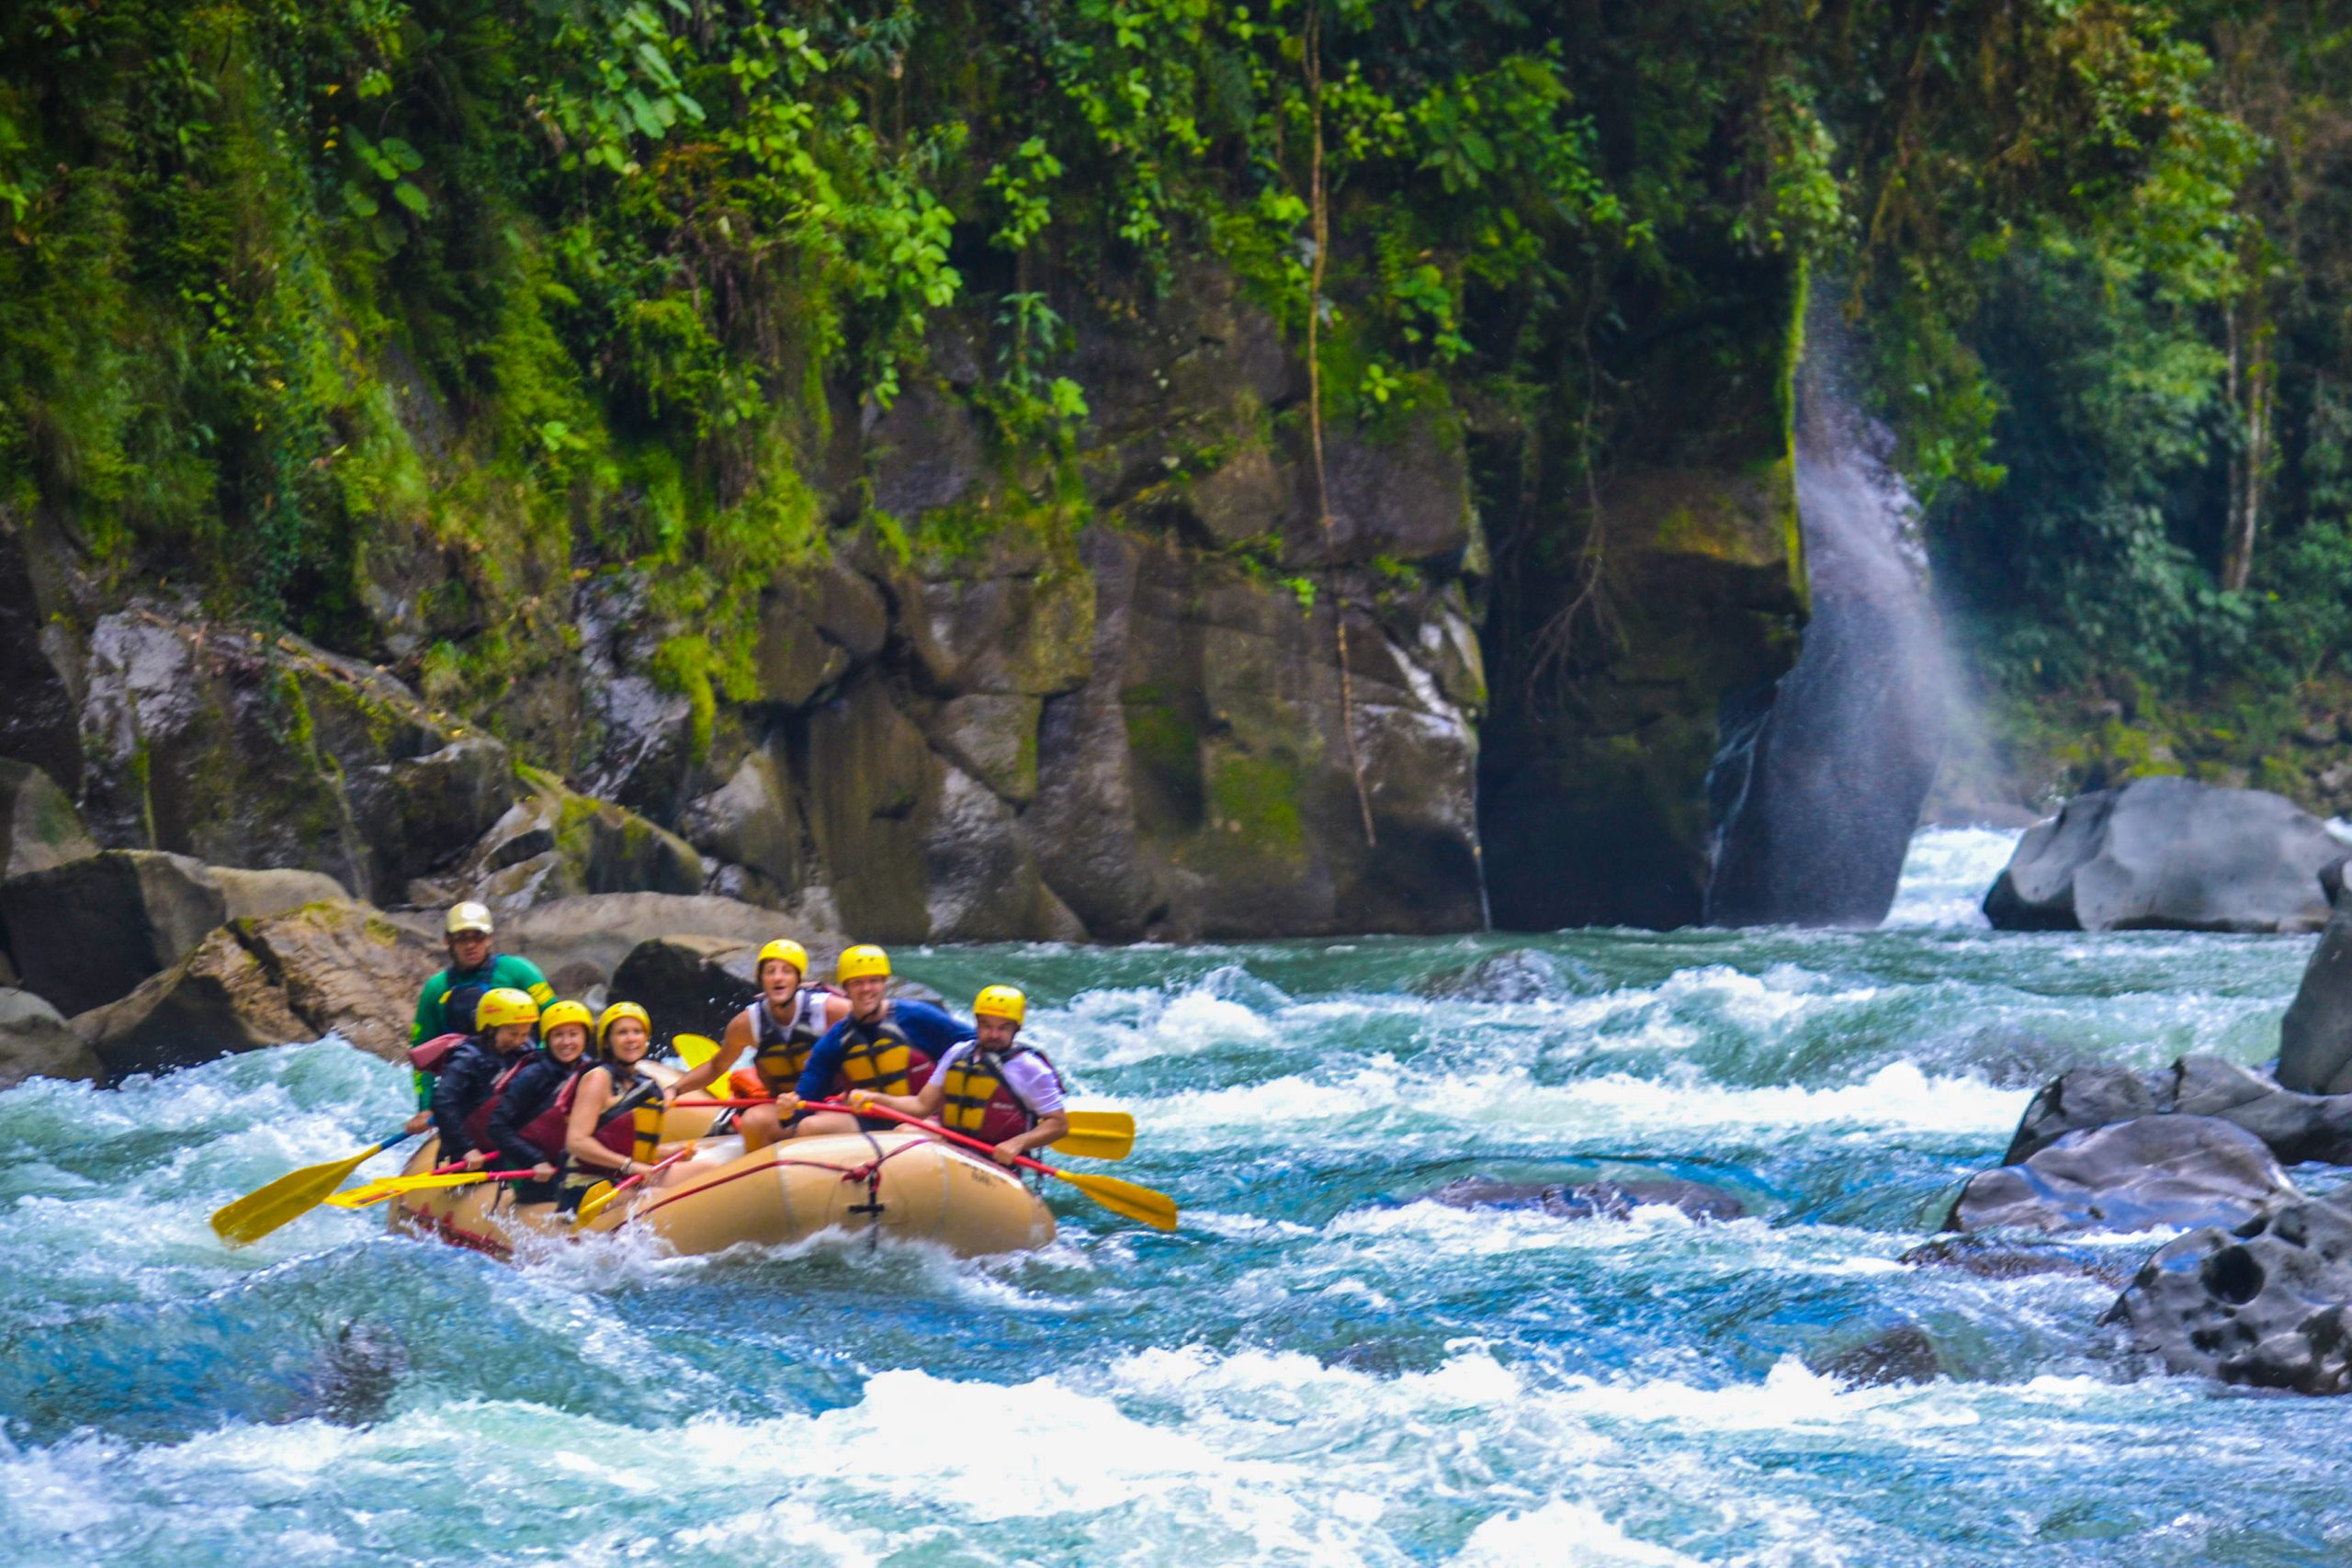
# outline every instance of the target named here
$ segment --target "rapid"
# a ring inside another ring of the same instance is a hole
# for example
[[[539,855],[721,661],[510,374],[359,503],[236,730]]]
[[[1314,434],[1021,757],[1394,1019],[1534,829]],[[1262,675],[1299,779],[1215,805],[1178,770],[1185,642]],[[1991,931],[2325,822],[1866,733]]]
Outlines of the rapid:
[[[17,1563],[185,1564],[266,1549],[274,1563],[1396,1562],[1656,1564],[2336,1563],[2352,1543],[2339,1478],[2352,1403],[2252,1395],[2152,1373],[2095,1324],[2113,1288],[2068,1275],[1999,1281],[1895,1262],[1932,1233],[1959,1179],[1998,1158],[2033,1086],[2075,1061],[2158,1065],[2188,1049],[2263,1061],[2311,943],[2290,937],[1996,935],[1974,911],[2013,835],[1930,829],[1915,840],[1893,917],[1881,931],[1703,931],[1102,949],[1034,945],[901,952],[900,969],[954,997],[1010,978],[1038,1000],[1031,1030],[1087,1095],[1135,1112],[1136,1155],[1113,1170],[1178,1198],[1186,1224],[1162,1236],[1057,1191],[1061,1238],[1044,1253],[977,1261],[851,1241],[680,1261],[621,1245],[558,1250],[516,1267],[384,1233],[379,1214],[322,1211],[234,1255],[207,1227],[213,1207],[293,1166],[359,1149],[405,1114],[405,1073],[333,1040],[246,1055],[111,1091],[40,1081],[0,1095],[0,1524]],[[1666,1171],[1737,1192],[1751,1217],[1705,1224],[1655,1208],[1620,1223],[1440,1206],[1426,1195],[1471,1172],[1527,1180]],[[1925,1385],[1862,1388],[1806,1369],[1808,1360],[1909,1322],[1929,1331],[1949,1374]],[[2154,1244],[2127,1236],[2089,1245],[2128,1268]]]

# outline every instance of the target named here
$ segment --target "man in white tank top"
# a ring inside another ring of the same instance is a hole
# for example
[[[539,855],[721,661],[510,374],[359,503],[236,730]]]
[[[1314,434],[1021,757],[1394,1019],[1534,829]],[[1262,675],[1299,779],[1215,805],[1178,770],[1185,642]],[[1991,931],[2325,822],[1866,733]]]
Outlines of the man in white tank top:
[[[756,965],[762,996],[728,1022],[718,1051],[709,1061],[680,1077],[669,1092],[670,1100],[695,1094],[729,1072],[748,1051],[763,1093],[773,1097],[773,1103],[751,1105],[739,1113],[734,1129],[744,1136],[747,1151],[782,1140],[798,1102],[792,1090],[809,1051],[819,1038],[850,1011],[846,999],[802,984],[808,959],[799,943],[781,938],[762,947]]]

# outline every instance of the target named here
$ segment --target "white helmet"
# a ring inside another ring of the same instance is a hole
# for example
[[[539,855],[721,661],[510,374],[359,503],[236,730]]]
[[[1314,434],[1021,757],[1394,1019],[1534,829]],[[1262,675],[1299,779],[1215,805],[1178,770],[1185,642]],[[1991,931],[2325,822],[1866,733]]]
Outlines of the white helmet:
[[[468,901],[456,904],[448,912],[445,924],[445,933],[451,936],[462,933],[476,932],[487,935],[493,931],[492,917],[486,906],[478,902]]]

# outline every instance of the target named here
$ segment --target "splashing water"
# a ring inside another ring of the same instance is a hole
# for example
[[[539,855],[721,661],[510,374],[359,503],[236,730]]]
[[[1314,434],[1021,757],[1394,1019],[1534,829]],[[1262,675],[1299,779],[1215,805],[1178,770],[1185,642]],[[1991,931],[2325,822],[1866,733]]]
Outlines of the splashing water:
[[[837,1242],[695,1260],[582,1247],[518,1269],[384,1234],[373,1217],[323,1211],[237,1255],[213,1243],[209,1210],[293,1164],[348,1151],[402,1110],[403,1074],[333,1041],[257,1053],[111,1092],[40,1082],[0,1095],[0,1292],[11,1352],[0,1361],[0,1522],[20,1563],[189,1564],[254,1549],[299,1563],[634,1562],[1803,1564],[2331,1562],[2352,1533],[2337,1498],[2352,1404],[2245,1397],[2141,1371],[2095,1324],[2112,1290],[2070,1276],[1998,1281],[1902,1267],[1962,1176],[1998,1156],[2031,1084],[2075,1061],[2267,1055],[2309,941],[2198,935],[1996,936],[1973,913],[2010,836],[1942,829],[1918,839],[1886,931],[1704,931],[1102,950],[1042,945],[902,953],[905,969],[953,994],[1013,976],[1036,998],[1035,1036],[1089,1091],[1136,1112],[1139,1147],[1119,1174],[1172,1192],[1187,1210],[1178,1235],[1140,1232],[1061,1193],[1062,1238],[1042,1254],[978,1261]],[[1706,1224],[1656,1208],[1617,1223],[1434,1204],[1431,1190],[1473,1171],[1518,1180],[1672,1173],[1736,1192],[1750,1217]],[[1905,1322],[1928,1331],[1948,1374],[1919,1387],[1851,1387],[1805,1364]],[[2129,1263],[2149,1244],[2121,1237],[2098,1247]]]

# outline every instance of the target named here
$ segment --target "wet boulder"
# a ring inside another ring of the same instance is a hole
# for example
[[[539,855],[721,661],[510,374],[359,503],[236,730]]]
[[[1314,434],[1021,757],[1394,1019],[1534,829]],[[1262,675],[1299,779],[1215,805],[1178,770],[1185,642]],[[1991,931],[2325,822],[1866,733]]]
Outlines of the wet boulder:
[[[2085,1278],[2120,1287],[2129,1274],[2087,1249],[2035,1244],[1997,1242],[1984,1237],[1964,1235],[1942,1237],[1909,1249],[1899,1256],[1896,1262],[1907,1268],[1945,1269],[1985,1280],[2006,1281],[2044,1276]]]
[[[226,917],[225,897],[205,865],[187,856],[153,851],[110,851],[0,881],[0,921],[9,932],[10,951],[24,985],[70,1016],[114,1001],[190,953]]]
[[[1997,930],[2113,931],[2159,929],[2245,932],[2317,931],[2330,917],[2319,874],[2346,853],[2320,820],[2279,795],[2157,776],[2075,797],[2054,818],[2028,831],[1984,902],[1984,912]]]
[[[0,988],[0,1090],[35,1077],[83,1080],[104,1077],[104,1066],[55,1009],[35,994],[17,988]]]
[[[2153,1113],[2211,1116],[2230,1122],[2258,1136],[2282,1164],[2352,1162],[2352,1095],[2296,1093],[2255,1070],[2209,1055],[2188,1055],[2162,1069],[2136,1070],[2104,1064],[2075,1067],[2042,1087],[2029,1105],[2003,1163],[2019,1164],[2068,1133],[2113,1124]]]
[[[258,870],[210,867],[207,873],[221,890],[227,919],[259,919],[283,914],[314,902],[348,899],[348,889],[323,873],[288,869]]]
[[[1510,1004],[1525,1004],[1593,994],[1599,987],[1596,978],[1587,967],[1535,950],[1516,948],[1488,954],[1422,979],[1415,987],[1419,995],[1433,999]]]
[[[2173,1240],[2150,1257],[2108,1315],[2127,1325],[2143,1348],[2160,1357],[2171,1371],[2232,1383],[2318,1394],[2352,1393],[2352,1213],[2338,1197],[2286,1203],[2230,1227],[2205,1227]]]
[[[1659,1175],[1599,1179],[1574,1184],[1509,1182],[1476,1176],[1452,1181],[1430,1196],[1440,1204],[1463,1209],[1491,1207],[1536,1210],[1563,1219],[1626,1218],[1638,1207],[1673,1207],[1693,1220],[1728,1220],[1741,1217],[1747,1212],[1741,1199],[1724,1190],[1687,1179]]]
[[[2264,1207],[2299,1195],[2259,1137],[2230,1122],[2210,1116],[2157,1114],[2063,1135],[2022,1162],[1979,1173],[1969,1180],[1944,1223],[1947,1230],[1971,1231],[2000,1227],[2054,1233],[2095,1230],[2124,1232],[2240,1223]]]
[[[2278,1077],[2280,1084],[2292,1090],[2328,1094],[2352,1093],[2352,902],[2343,894],[2340,866],[2333,868],[2333,912],[2309,961],[2281,1024]]]
[[[551,774],[523,766],[515,771],[524,791],[451,874],[411,885],[410,902],[442,905],[462,897],[477,898],[503,912],[563,898],[595,894],[647,892],[688,896],[702,892],[705,870],[701,856],[685,840],[622,807],[574,792]]]
[[[225,1055],[317,1038],[317,1033],[292,1011],[283,990],[232,929],[221,926],[169,969],[146,980],[125,998],[75,1017],[72,1026],[86,1039],[111,1080],[200,1063]]]
[[[638,944],[615,970],[607,991],[610,1001],[630,1000],[645,1006],[655,1021],[659,1038],[687,1031],[718,1038],[729,1020],[758,995],[754,943],[721,937],[679,935],[659,937]]]

